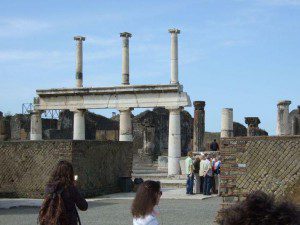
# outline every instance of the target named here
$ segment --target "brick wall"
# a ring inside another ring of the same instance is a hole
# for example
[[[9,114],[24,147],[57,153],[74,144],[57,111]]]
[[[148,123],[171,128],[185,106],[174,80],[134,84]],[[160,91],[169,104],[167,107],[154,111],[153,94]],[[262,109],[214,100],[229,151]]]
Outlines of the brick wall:
[[[273,193],[277,199],[285,199],[299,194],[300,168],[300,136],[283,136],[281,137],[242,137],[221,139],[221,149],[220,153],[222,158],[221,177],[221,188],[223,200],[222,208],[239,201],[243,200],[248,193],[254,190],[262,190],[268,193]],[[297,201],[299,202],[299,197]]]
[[[43,196],[46,183],[57,162],[62,159],[72,162],[75,174],[79,176],[78,183],[79,189],[87,196],[93,196],[105,193],[111,193],[119,190],[119,185],[118,181],[120,176],[130,176],[132,165],[132,144],[128,142],[114,142],[84,141],[62,140],[49,140],[45,141],[22,141],[0,142],[0,197],[24,197],[39,198]]]

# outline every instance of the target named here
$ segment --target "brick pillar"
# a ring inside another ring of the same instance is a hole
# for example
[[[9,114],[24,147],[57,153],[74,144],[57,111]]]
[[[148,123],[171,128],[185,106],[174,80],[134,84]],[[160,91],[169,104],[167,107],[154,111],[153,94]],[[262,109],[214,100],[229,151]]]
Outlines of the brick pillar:
[[[193,151],[195,152],[204,151],[205,147],[204,146],[205,124],[205,111],[204,109],[205,105],[205,101],[195,101],[194,104],[194,120],[193,139]]]

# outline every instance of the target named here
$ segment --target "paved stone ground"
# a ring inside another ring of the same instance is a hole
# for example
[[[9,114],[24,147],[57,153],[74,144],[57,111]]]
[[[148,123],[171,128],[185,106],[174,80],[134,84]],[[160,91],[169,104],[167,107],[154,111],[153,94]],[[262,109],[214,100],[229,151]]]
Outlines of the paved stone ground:
[[[213,225],[214,218],[219,207],[221,200],[219,197],[210,198],[201,200],[197,199],[162,199],[160,203],[160,210],[161,214],[159,218],[161,225],[183,225],[187,224],[192,225]],[[130,199],[106,199],[102,200],[97,200],[90,202],[88,211],[79,213],[83,224],[94,225],[128,225],[132,224],[132,219],[130,213],[130,207],[132,200]],[[0,209],[0,225],[32,225],[37,224],[36,220],[38,212],[38,207],[16,207],[18,208],[4,209]]]

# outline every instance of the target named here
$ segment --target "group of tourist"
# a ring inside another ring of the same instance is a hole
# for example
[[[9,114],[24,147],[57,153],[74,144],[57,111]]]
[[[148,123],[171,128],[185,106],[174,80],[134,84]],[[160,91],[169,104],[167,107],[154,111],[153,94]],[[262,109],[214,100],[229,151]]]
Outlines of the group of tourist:
[[[88,203],[81,195],[76,187],[76,183],[72,164],[66,161],[60,161],[56,167],[46,187],[46,196],[40,210],[38,219],[39,225],[82,225],[76,208],[85,211],[88,207]],[[251,224],[264,225],[274,225],[278,224],[295,225],[299,225],[299,210],[292,204],[288,202],[284,202],[278,203],[274,201],[274,197],[266,194],[260,190],[249,195],[244,201],[222,211],[221,216],[217,221],[219,225],[247,225]],[[157,209],[162,193],[160,182],[148,180],[140,184],[131,207],[131,213],[133,217],[133,225],[159,225],[158,218],[159,212]],[[195,179],[200,181],[198,187],[201,193],[201,179],[203,179],[203,194],[210,194],[211,180],[213,172],[213,165],[210,156],[198,157],[193,163],[191,151],[187,160],[189,166],[187,168],[188,171],[189,193],[192,193],[192,189],[193,177],[200,177]],[[203,168],[201,171],[201,165]]]
[[[219,156],[214,158],[210,155],[202,154],[204,155],[197,155],[193,162],[193,153],[194,152],[190,151],[185,161],[186,173],[187,177],[186,188],[186,194],[192,195],[195,194],[211,195],[213,193],[218,193],[219,189],[219,178],[221,163]],[[193,187],[195,182],[195,188]]]

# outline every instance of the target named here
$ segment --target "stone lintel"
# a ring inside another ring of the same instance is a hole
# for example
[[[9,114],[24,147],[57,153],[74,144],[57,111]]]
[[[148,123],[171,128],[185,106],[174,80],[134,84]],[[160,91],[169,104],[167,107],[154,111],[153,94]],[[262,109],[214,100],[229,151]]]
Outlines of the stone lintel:
[[[97,94],[93,93],[89,94],[80,94],[76,93],[65,95],[55,95],[53,94],[40,96],[40,103],[35,105],[35,110],[40,110],[55,109],[60,110],[67,109],[71,110],[82,109],[101,109],[108,108],[112,109],[129,108],[152,108],[159,107],[172,108],[177,109],[181,107],[191,106],[191,102],[189,97],[186,92],[167,92],[163,93],[153,92],[144,93],[140,92],[138,93],[132,92],[130,93],[103,93]]]
[[[120,32],[120,37],[131,38],[132,36],[132,34],[128,32],[122,32],[121,34]]]
[[[195,110],[204,110],[205,104],[206,104],[205,101],[194,101],[193,103]]]
[[[173,28],[168,30],[170,34],[171,33],[180,34],[180,30],[176,28]]]
[[[277,106],[288,106],[292,103],[291,102],[290,100],[283,100],[278,102]]]
[[[74,40],[79,41],[85,41],[85,37],[81,36],[76,36],[75,35]]]
[[[257,126],[261,123],[259,118],[257,117],[245,117],[245,123],[250,127],[259,127]]]

